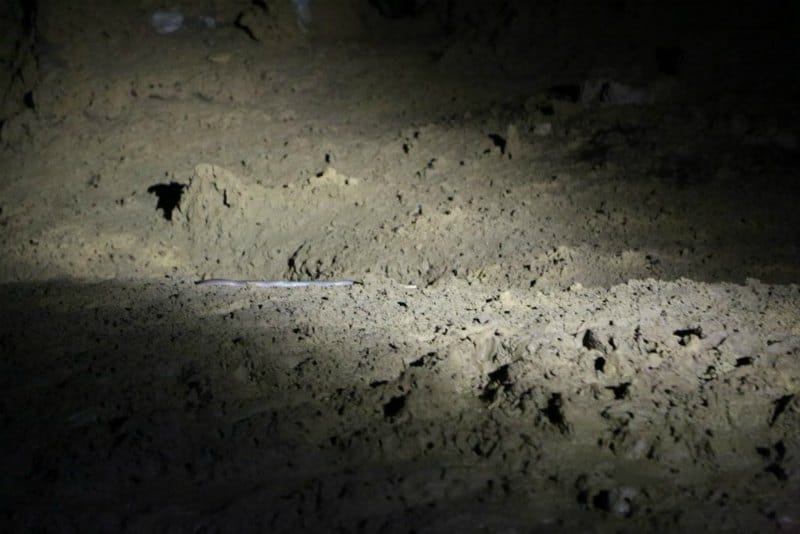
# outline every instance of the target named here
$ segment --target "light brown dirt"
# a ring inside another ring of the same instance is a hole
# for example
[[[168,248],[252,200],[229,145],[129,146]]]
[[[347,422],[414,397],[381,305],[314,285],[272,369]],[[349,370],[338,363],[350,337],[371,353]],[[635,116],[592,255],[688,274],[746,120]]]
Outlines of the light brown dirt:
[[[186,3],[185,13],[214,15],[221,26],[157,35],[147,23],[155,2],[125,4],[39,3],[35,69],[20,47],[9,64],[36,76],[11,78],[0,138],[0,270],[2,381],[2,518],[8,531],[240,532],[245,531],[525,532],[534,531],[794,531],[800,527],[796,504],[800,490],[800,311],[796,113],[781,92],[796,88],[776,70],[770,94],[764,78],[727,76],[724,93],[709,72],[734,68],[707,59],[699,30],[683,39],[686,58],[678,75],[665,74],[646,61],[665,33],[634,34],[640,46],[596,45],[601,29],[565,25],[577,7],[568,3],[552,13],[458,3],[447,20],[436,1],[416,19],[384,20],[367,2],[320,3],[310,32],[298,30],[288,3]],[[195,286],[201,278],[358,281],[352,288],[268,290]],[[593,14],[611,20],[664,15],[646,6],[635,12]],[[609,87],[645,98],[634,104],[609,99]],[[734,67],[746,66],[755,45],[742,46]],[[591,83],[614,83],[590,99]],[[29,90],[34,106],[12,106]],[[570,99],[558,85],[583,92]],[[173,207],[165,191],[181,194]]]

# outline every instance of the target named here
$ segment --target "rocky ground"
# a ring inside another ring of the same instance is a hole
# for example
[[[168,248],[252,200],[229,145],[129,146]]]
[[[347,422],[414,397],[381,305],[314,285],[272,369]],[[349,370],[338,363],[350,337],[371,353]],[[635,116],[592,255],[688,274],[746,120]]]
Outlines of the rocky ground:
[[[791,14],[754,8],[733,18],[712,7],[675,10],[617,2],[586,8],[579,3],[421,1],[418,10],[391,11],[404,2],[313,2],[308,17],[289,2],[184,2],[182,28],[159,34],[150,22],[162,5],[144,0],[122,4],[9,2],[4,9],[6,79],[0,140],[0,264],[2,384],[2,513],[4,530],[173,532],[282,531],[489,532],[686,530],[788,532],[800,530],[800,359],[800,216],[798,198],[797,78],[791,70]],[[355,280],[353,287],[273,289],[197,286],[195,281],[214,278],[245,280]]]

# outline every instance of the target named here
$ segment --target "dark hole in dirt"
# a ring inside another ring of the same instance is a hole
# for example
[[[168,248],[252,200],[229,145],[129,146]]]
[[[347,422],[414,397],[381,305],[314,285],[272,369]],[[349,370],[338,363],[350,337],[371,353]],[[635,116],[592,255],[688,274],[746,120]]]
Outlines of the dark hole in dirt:
[[[604,369],[606,362],[605,358],[601,357],[597,357],[594,362],[594,365],[595,371],[602,372],[604,372]]]
[[[265,0],[252,0],[251,3],[254,6],[261,8],[263,11],[268,12],[269,8]]]
[[[558,85],[555,85],[549,88],[548,93],[553,99],[575,103],[579,100],[581,90],[579,84],[562,84]]]
[[[680,339],[679,344],[685,346],[689,341],[689,336],[696,336],[702,339],[704,338],[703,333],[703,328],[699,326],[695,326],[690,328],[684,328],[676,330],[672,333],[673,336],[677,336],[682,339]]]
[[[551,116],[555,114],[555,109],[552,104],[546,103],[540,104],[535,108],[543,115],[546,116]]]
[[[402,411],[405,406],[406,402],[406,395],[401,395],[392,398],[388,402],[384,404],[383,408],[384,416],[387,418],[392,418],[398,415]]]
[[[777,442],[774,446],[774,449],[776,453],[777,457],[777,461],[781,461],[785,455],[786,451],[786,448],[782,440]]]
[[[260,41],[253,32],[252,29],[243,23],[242,20],[244,17],[244,12],[240,12],[234,22],[234,27],[238,28],[248,35],[249,38],[255,41]]]
[[[735,363],[735,367],[739,367],[752,365],[753,361],[753,357],[741,357],[737,359]]]
[[[481,400],[487,403],[492,403],[497,397],[500,388],[504,386],[508,386],[510,381],[508,369],[510,365],[506,364],[488,374],[489,384],[484,389],[480,397]]]
[[[23,103],[27,109],[35,110],[35,104],[33,95],[32,91],[29,91],[24,94],[23,99]]]
[[[595,508],[608,512],[611,508],[611,498],[609,490],[601,490],[592,498],[592,503]]]
[[[684,329],[679,329],[674,331],[672,334],[680,338],[682,343],[686,342],[688,337],[692,335],[696,336],[701,339],[704,338],[703,333],[702,327],[698,326],[699,327],[692,327]]]
[[[658,47],[655,50],[655,56],[658,69],[661,73],[670,76],[676,76],[678,73],[684,61],[684,51],[680,46],[674,45]]]
[[[766,459],[770,458],[771,452],[771,451],[769,447],[756,447],[756,452],[762,457]]]
[[[775,476],[779,481],[784,481],[788,480],[788,476],[786,472],[778,463],[772,463],[765,468],[765,472],[769,473]]]
[[[422,356],[408,364],[411,367],[422,367],[424,364],[425,356]]]
[[[589,350],[598,350],[603,352],[607,351],[604,345],[593,331],[589,329],[587,329],[582,339],[582,343],[583,347]]]
[[[485,403],[490,404],[496,400],[498,392],[498,388],[496,384],[491,383],[485,387],[479,398]]]
[[[388,381],[386,380],[376,380],[369,383],[370,388],[374,388],[382,386],[388,383]]]
[[[471,449],[476,455],[484,458],[488,458],[492,453],[496,447],[497,443],[491,443],[487,446],[480,443],[478,443]]]
[[[179,208],[181,197],[184,190],[187,186],[176,182],[171,182],[168,184],[156,184],[148,188],[147,192],[156,195],[158,199],[156,209],[163,211],[166,220],[172,221],[172,213],[174,209]]]
[[[287,262],[287,266],[290,270],[294,271],[297,267],[296,258],[300,250],[300,248],[294,252],[288,259]]]
[[[632,382],[627,382],[614,386],[606,387],[613,392],[616,400],[622,400],[628,398],[629,394],[629,388]]]
[[[492,140],[493,144],[499,148],[501,152],[501,154],[505,154],[506,146],[507,146],[507,142],[505,138],[498,134],[488,134],[488,137]]]
[[[505,364],[500,367],[494,371],[490,372],[488,376],[491,382],[494,382],[500,384],[507,384],[509,380],[509,365]]]
[[[563,432],[568,432],[568,426],[562,411],[562,406],[563,402],[561,393],[553,393],[548,401],[547,407],[542,410],[542,412],[551,424],[555,425]]]
[[[786,409],[794,397],[794,394],[790,394],[782,397],[778,399],[774,402],[775,407],[771,418],[769,424],[772,427],[778,418]]]

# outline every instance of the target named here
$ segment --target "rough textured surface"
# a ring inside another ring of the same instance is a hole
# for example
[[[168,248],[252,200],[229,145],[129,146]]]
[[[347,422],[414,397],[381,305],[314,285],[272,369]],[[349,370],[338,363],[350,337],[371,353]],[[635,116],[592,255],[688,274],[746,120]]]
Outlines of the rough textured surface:
[[[309,24],[296,24],[289,2],[185,2],[187,17],[213,16],[217,28],[188,27],[160,36],[147,24],[158,3],[38,2],[33,29],[24,27],[27,3],[7,3],[3,66],[8,75],[0,134],[0,298],[2,521],[7,530],[168,532],[263,531],[508,532],[597,530],[648,531],[792,531],[800,526],[795,504],[800,488],[800,218],[798,210],[796,81],[768,51],[792,41],[784,26],[753,8],[736,20],[710,8],[671,10],[612,2],[587,13],[582,3],[436,1],[405,3],[318,0]],[[352,288],[265,290],[195,286],[199,278],[360,281]],[[685,31],[679,40],[665,30],[679,24]],[[710,53],[721,42],[733,43],[723,55]]]
[[[276,291],[198,288],[186,283],[14,284],[2,289],[9,314],[3,326],[4,455],[6,517],[17,530],[42,525],[56,531],[117,530],[249,530],[254,522],[263,530],[327,529],[448,532],[465,527],[574,530],[598,523],[623,528],[767,530],[796,522],[798,405],[800,332],[798,287],[641,281],[609,288],[547,293],[493,288],[452,279],[425,290],[402,289],[381,278],[351,289]]]

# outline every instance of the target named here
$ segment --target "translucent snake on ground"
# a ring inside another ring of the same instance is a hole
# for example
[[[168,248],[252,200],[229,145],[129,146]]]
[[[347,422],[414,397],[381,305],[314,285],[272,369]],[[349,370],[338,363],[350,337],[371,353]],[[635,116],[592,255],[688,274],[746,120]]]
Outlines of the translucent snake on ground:
[[[275,281],[253,280],[215,279],[207,279],[195,282],[196,285],[235,287],[277,288],[321,287],[344,287],[351,286],[357,283],[351,280],[329,281]]]

